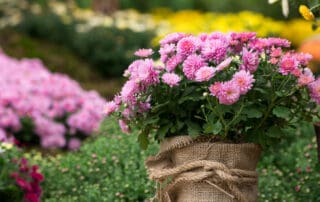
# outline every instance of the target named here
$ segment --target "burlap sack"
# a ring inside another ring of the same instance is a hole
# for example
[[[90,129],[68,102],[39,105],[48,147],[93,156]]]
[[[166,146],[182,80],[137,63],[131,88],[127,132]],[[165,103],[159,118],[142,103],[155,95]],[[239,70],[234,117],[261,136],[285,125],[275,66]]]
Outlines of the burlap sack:
[[[235,144],[212,142],[208,139],[204,138],[199,138],[194,140],[187,136],[179,136],[177,137],[169,138],[160,145],[160,152],[155,156],[149,157],[146,161],[146,165],[150,178],[156,181],[158,186],[156,197],[160,202],[168,202],[172,201],[183,202],[230,202],[238,201],[253,202],[258,201],[257,179],[256,166],[259,159],[261,150],[259,146],[254,144]]]

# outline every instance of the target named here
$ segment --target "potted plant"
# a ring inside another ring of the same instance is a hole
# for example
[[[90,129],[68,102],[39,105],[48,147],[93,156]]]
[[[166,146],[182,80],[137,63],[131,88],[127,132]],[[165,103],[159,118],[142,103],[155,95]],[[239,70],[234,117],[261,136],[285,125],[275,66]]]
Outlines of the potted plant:
[[[157,198],[161,201],[257,201],[257,176],[255,169],[259,158],[261,147],[271,145],[284,138],[289,129],[296,127],[301,120],[311,121],[313,117],[318,116],[317,105],[320,101],[320,79],[315,79],[312,73],[307,67],[310,55],[287,50],[290,45],[288,40],[277,38],[258,38],[255,33],[226,33],[215,32],[208,34],[203,33],[197,36],[181,33],[170,34],[160,41],[159,58],[151,59],[152,49],[140,49],[135,54],[141,58],[134,61],[123,74],[128,78],[119,95],[106,104],[105,115],[117,115],[122,130],[129,133],[131,128],[139,129],[139,143],[145,149],[150,139],[154,139],[161,143],[159,153],[145,161],[150,177],[158,182]]]

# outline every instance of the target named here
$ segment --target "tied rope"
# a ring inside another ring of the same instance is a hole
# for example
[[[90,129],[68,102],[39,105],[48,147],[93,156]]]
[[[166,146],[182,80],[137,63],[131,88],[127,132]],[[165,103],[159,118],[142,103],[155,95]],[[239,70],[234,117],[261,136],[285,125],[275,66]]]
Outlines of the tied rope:
[[[180,184],[185,184],[195,182],[205,183],[212,186],[217,190],[223,193],[231,199],[239,201],[247,201],[245,195],[240,188],[247,185],[249,186],[257,183],[258,176],[256,172],[238,169],[230,169],[225,165],[223,163],[209,160],[205,160],[208,155],[210,150],[213,145],[209,143],[205,155],[197,160],[190,161],[176,167],[171,168],[170,163],[170,159],[168,162],[168,157],[173,150],[189,146],[195,143],[205,142],[208,143],[213,142],[207,138],[193,139],[187,136],[179,136],[171,139],[169,137],[166,143],[160,148],[160,152],[155,156],[149,157],[145,162],[148,169],[149,178],[155,180],[157,185],[157,194],[150,200],[153,201],[157,198],[161,202],[170,202],[172,201],[170,196],[175,187]],[[218,184],[224,187],[218,186]]]
[[[239,201],[246,201],[245,197],[240,190],[238,186],[254,184],[257,183],[257,173],[254,171],[248,171],[237,169],[229,169],[223,164],[219,162],[204,160],[198,160],[181,165],[174,168],[166,169],[149,169],[149,177],[154,180],[160,183],[169,178],[173,178],[174,180],[166,185],[164,189],[159,191],[161,192],[159,197],[160,201],[168,201],[171,202],[170,195],[171,190],[179,184],[183,183],[198,182],[203,182],[208,184],[214,187],[221,192],[225,194],[232,199],[235,199]],[[217,183],[224,184],[229,189],[226,190],[217,185]],[[160,199],[165,196],[165,200]]]

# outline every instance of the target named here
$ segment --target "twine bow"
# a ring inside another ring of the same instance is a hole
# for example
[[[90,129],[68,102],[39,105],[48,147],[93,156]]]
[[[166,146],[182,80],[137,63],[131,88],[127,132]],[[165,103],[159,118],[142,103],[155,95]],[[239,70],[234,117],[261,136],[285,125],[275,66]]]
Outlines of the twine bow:
[[[154,180],[161,184],[165,179],[173,178],[173,181],[167,184],[164,188],[159,190],[158,197],[160,201],[166,201],[171,202],[170,195],[171,190],[179,184],[184,183],[197,182],[201,182],[206,183],[212,186],[232,199],[235,199],[239,201],[246,201],[245,197],[239,188],[240,186],[253,184],[257,183],[257,173],[254,171],[249,171],[237,169],[230,169],[226,167],[223,163],[205,160],[198,160],[181,165],[174,168],[164,169],[149,169],[149,177]],[[222,188],[216,184],[220,183],[226,186],[227,190]]]

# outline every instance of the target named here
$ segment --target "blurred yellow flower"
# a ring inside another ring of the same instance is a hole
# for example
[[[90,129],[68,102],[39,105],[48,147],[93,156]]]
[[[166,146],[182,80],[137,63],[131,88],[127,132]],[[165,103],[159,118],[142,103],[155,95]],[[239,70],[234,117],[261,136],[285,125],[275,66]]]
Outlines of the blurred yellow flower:
[[[315,18],[312,12],[308,7],[304,5],[300,5],[299,7],[299,11],[302,16],[305,20],[312,21],[315,19]]]
[[[281,32],[280,36],[287,39],[291,41],[293,45],[298,46],[305,40],[308,38],[309,38],[320,33],[320,30],[313,31],[311,27],[309,22],[301,19],[295,19],[286,23],[286,25],[282,30],[282,34]]]

